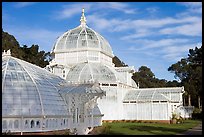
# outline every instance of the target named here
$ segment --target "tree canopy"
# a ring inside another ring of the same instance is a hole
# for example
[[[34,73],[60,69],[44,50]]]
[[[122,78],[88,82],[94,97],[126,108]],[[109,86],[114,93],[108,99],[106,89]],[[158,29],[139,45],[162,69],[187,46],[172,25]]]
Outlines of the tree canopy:
[[[127,65],[116,56],[114,56],[113,61],[113,62],[115,65],[115,67],[122,67],[129,66]]]
[[[20,59],[24,60],[33,64],[35,64],[41,67],[45,67],[49,62],[49,56],[51,56],[50,53],[51,52],[39,51],[39,46],[34,44],[30,47],[29,47],[26,45],[24,45],[21,47],[18,42],[13,35],[11,35],[8,33],[3,31],[3,28],[2,30],[2,50],[6,50],[6,52],[9,48],[11,51],[11,55]]]
[[[164,79],[160,79],[156,78],[154,74],[151,70],[151,69],[146,66],[141,66],[138,70],[138,71],[134,73],[132,77],[135,82],[136,80],[136,83],[139,83],[139,87],[142,88],[150,88],[167,87],[174,87],[179,86],[179,82],[175,81],[177,80],[172,81],[168,81]]]
[[[179,78],[181,82],[182,86],[183,84],[186,92],[186,94],[185,95],[191,96],[191,104],[195,106],[198,106],[199,104],[197,100],[201,97],[202,87],[202,46],[199,48],[195,47],[195,49],[189,49],[189,52],[188,57],[182,59],[176,63],[171,65],[168,69],[169,72],[175,73],[175,78]]]

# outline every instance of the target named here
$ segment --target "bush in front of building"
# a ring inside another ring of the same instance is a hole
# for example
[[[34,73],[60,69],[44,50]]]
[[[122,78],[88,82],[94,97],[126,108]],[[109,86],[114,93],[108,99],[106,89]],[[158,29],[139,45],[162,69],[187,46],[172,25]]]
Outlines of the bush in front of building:
[[[197,120],[201,120],[202,118],[202,110],[198,108],[195,108],[192,114],[192,119]]]

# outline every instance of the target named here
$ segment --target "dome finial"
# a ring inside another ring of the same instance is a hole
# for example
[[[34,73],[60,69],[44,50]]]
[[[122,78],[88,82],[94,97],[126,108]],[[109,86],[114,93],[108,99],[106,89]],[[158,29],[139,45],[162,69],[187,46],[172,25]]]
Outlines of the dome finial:
[[[84,26],[82,27],[86,26],[86,18],[84,14],[84,8],[82,8],[82,15],[80,20],[81,24],[81,26]]]

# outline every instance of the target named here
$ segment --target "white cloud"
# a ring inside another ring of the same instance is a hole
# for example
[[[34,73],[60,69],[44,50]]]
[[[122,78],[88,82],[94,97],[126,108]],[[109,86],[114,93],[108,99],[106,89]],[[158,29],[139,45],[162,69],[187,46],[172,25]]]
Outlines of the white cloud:
[[[160,51],[162,52],[160,53],[163,53],[163,56],[161,56],[165,59],[171,61],[169,60],[174,61],[178,61],[182,58],[186,58],[188,53],[189,49],[194,49],[196,44],[194,43],[192,44],[188,44],[178,45],[174,45],[173,47],[173,45],[166,47]]]
[[[16,8],[21,8],[25,7],[30,6],[37,3],[38,2],[18,2],[13,6]]]
[[[135,33],[121,37],[121,40],[126,40],[130,42],[135,42],[135,39],[148,36],[153,34],[153,32],[148,29],[146,29],[140,28],[142,29],[137,29]]]
[[[133,49],[133,47],[131,47],[131,49],[128,50],[134,50],[140,51],[143,50],[148,50],[158,48],[156,49],[165,47],[170,46],[177,45],[186,43],[190,41],[189,39],[180,39],[176,38],[174,39],[162,39],[158,40],[142,39],[138,39],[133,42],[138,44],[136,45],[138,45],[142,48],[136,48],[135,46],[135,49]]]
[[[173,34],[171,35],[179,34],[189,36],[202,36],[202,20],[201,22],[193,23],[194,24],[181,25],[181,26],[165,28],[159,31],[161,34]]]
[[[202,14],[202,2],[178,2],[178,4],[186,6],[188,8],[187,11],[190,15],[189,11],[190,12],[193,13],[197,13]]]
[[[93,14],[95,15],[91,15],[87,16],[87,24],[91,24],[96,30],[101,30],[106,29],[106,31],[114,31],[115,29],[114,27],[118,26],[121,22],[119,21],[121,20],[113,19],[109,20],[105,18],[104,18],[99,15]]]
[[[136,31],[141,28],[145,30],[145,29],[160,28],[165,27],[168,25],[179,25],[185,23],[196,23],[201,21],[201,18],[199,17],[190,16],[181,18],[174,18],[170,17],[158,19],[146,19],[140,20],[122,19],[114,19],[116,18],[111,19],[107,19],[99,15],[90,15],[88,16],[87,17],[87,22],[89,22],[89,24],[93,24],[95,28],[104,29],[111,32],[112,31],[116,32],[130,30],[134,30]]]
[[[90,10],[90,9],[92,5],[91,3],[79,3],[81,4],[76,4],[64,5],[62,10],[61,11],[57,11],[55,16],[57,20],[58,19],[64,19],[69,18],[73,16],[82,12],[82,8],[84,8],[86,13],[87,12]]]
[[[117,10],[123,12],[127,14],[132,14],[136,13],[136,9],[134,8],[135,9],[130,8],[130,6],[129,5],[125,3],[115,2],[100,2],[90,3],[86,2],[88,3],[77,3],[66,5],[64,5],[62,10],[58,11],[55,13],[56,19],[64,19],[69,18],[75,15],[80,13],[83,7],[84,9],[85,7],[85,12],[89,12],[91,10],[98,9],[95,11],[103,11],[104,9],[104,13],[105,13],[107,9],[112,9]]]
[[[148,8],[145,9],[151,14],[156,13],[158,12],[158,8],[156,7],[150,7]]]
[[[117,2],[107,2],[109,3],[105,2],[104,3],[100,3],[99,7],[108,8],[114,9],[120,11],[121,11],[127,14],[135,14],[136,13],[136,9],[134,8],[135,9],[131,9],[129,5],[125,3]]]
[[[192,17],[175,18],[170,17],[158,19],[153,19],[149,20],[151,19],[143,20],[134,20],[133,22],[134,26],[140,28],[138,27],[154,28],[160,28],[167,25],[178,24],[186,23],[190,23],[200,21],[200,18],[198,17],[194,17],[190,16]]]
[[[137,46],[130,46],[127,50],[127,52],[134,53],[140,53],[144,54],[148,57],[156,59],[158,59],[158,58],[166,60],[168,62],[174,62],[179,60],[182,58],[187,57],[187,56],[189,49],[193,49],[197,46],[198,47],[200,47],[201,43],[193,43],[192,44],[191,39],[162,39],[157,41],[155,40],[144,39],[140,39],[135,42]]]
[[[175,34],[179,35],[190,36],[202,36],[202,22],[201,18],[197,17],[189,16],[188,17],[184,17],[179,19],[177,18],[166,18],[154,20],[136,20],[122,21],[125,22],[129,22],[127,23],[121,23],[120,25],[116,25],[115,28],[111,29],[112,30],[122,31],[123,30],[134,30],[130,33],[132,33],[125,36],[121,36],[121,40],[125,40],[128,42],[135,42],[135,39],[151,36],[160,36],[164,34],[168,34],[170,36],[175,36]],[[176,26],[177,27],[172,27],[172,25]]]
[[[198,7],[201,7],[202,6],[202,2],[183,2],[179,3],[178,1],[179,4],[184,5],[188,7],[194,8]]]

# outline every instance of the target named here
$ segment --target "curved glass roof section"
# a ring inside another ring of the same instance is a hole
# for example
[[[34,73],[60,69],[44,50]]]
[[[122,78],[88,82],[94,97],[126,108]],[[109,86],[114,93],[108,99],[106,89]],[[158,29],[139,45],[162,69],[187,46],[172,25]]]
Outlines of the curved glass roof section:
[[[64,33],[63,35],[59,37],[54,45],[53,50],[54,53],[61,52],[65,52],[87,50],[94,50],[99,51],[112,57],[113,57],[113,53],[110,45],[107,41],[106,39],[105,39],[99,34],[90,28],[86,26],[87,27],[84,27],[80,25],[80,26],[77,27]]]
[[[86,25],[86,18],[84,14],[84,8],[82,11],[82,15],[80,20],[81,24],[77,27],[73,29],[69,30],[59,37],[53,47],[52,52],[56,53],[59,52],[68,52],[72,51],[72,52],[76,51],[87,50],[94,50],[99,51],[105,54],[111,56],[109,57],[114,57],[113,54],[111,47],[107,40],[101,36],[101,35],[90,28]]]
[[[184,92],[183,89],[183,87],[173,87],[169,88],[150,88],[130,90],[128,91],[123,100],[124,101],[137,101],[141,102],[156,101],[180,101],[180,97],[179,94],[173,94],[176,93],[180,93]]]
[[[27,116],[34,115],[38,116],[45,115],[65,115],[68,113],[66,105],[62,97],[58,92],[59,88],[59,83],[63,83],[64,81],[63,79],[49,72],[44,69],[24,61],[10,56],[3,56],[2,59],[2,116],[12,116],[21,115]]]
[[[69,82],[76,82],[83,83],[96,81],[101,82],[115,82],[119,79],[120,81],[124,81],[122,77],[118,77],[117,72],[108,67],[107,66],[100,63],[80,63],[71,68],[67,75],[66,81],[67,80]]]

